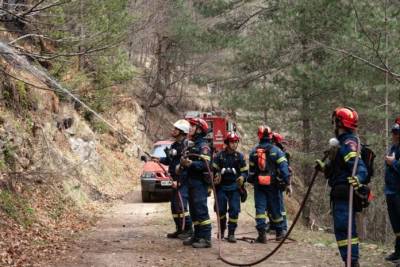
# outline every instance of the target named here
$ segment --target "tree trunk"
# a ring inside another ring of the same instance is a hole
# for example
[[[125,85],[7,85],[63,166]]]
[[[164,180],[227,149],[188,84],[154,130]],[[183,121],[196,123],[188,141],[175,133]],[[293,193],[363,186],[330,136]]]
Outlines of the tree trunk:
[[[310,108],[310,100],[307,94],[307,89],[302,88],[302,107],[301,111],[302,115],[302,124],[303,138],[302,142],[303,146],[302,151],[307,155],[311,152],[311,131]],[[303,214],[303,218],[307,226],[313,225],[313,221],[311,217],[311,211],[313,204],[313,198],[311,194],[310,197],[304,209]],[[307,164],[303,164],[302,169],[302,174],[304,178],[304,184],[307,188],[310,184],[311,180],[311,170]]]

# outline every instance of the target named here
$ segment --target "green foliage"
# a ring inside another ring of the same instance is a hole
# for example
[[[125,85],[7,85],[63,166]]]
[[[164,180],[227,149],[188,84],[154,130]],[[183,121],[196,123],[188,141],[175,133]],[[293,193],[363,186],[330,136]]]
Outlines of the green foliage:
[[[251,14],[256,14],[252,1],[242,4],[240,10],[229,4],[234,1],[202,1],[195,6],[200,14],[218,22],[208,27],[207,31],[223,39],[228,35],[233,42],[221,47],[230,51],[221,63],[225,71],[223,77],[212,77],[216,85],[221,91],[221,103],[226,109],[234,111],[245,111],[251,115],[241,118],[245,129],[254,133],[257,124],[267,123],[275,130],[285,133],[287,138],[297,144],[293,149],[293,161],[297,172],[305,181],[315,158],[320,157],[330,137],[334,135],[330,120],[331,111],[338,106],[350,106],[356,108],[360,116],[359,133],[362,141],[370,144],[372,149],[377,152],[378,158],[382,158],[385,150],[385,120],[400,115],[397,108],[400,104],[398,82],[389,77],[389,82],[385,85],[385,73],[371,65],[385,69],[385,59],[388,58],[389,66],[396,74],[400,73],[400,60],[398,46],[400,35],[398,29],[398,3],[390,2],[366,0],[359,1],[307,0],[287,1],[258,1],[256,6],[261,7],[259,15],[250,18]],[[383,203],[383,181],[377,177],[383,177],[383,165],[377,160],[377,171],[373,185],[379,192],[377,203]],[[383,230],[386,226],[385,218],[373,204],[372,208],[374,216],[383,219],[377,222]],[[389,94],[389,112],[385,112],[385,91]],[[314,210],[318,214],[328,214],[329,205],[324,205],[323,210]],[[237,31],[237,26],[246,16],[251,19]],[[383,240],[383,234],[375,232],[368,237]],[[208,79],[200,76],[199,81]],[[318,191],[325,185],[319,185]],[[321,198],[327,196],[317,195]]]
[[[0,190],[0,210],[4,212],[8,216],[14,220],[18,223],[25,227],[30,227],[35,220],[35,212],[33,208],[29,204],[27,201],[16,194],[6,190]]]
[[[11,144],[12,143],[6,142],[4,145],[2,153],[3,153],[4,159],[5,164],[9,166],[13,166],[15,163],[15,159],[16,147]]]
[[[83,54],[78,56],[76,61],[67,63],[63,62],[55,62],[52,69],[52,73],[60,79],[69,78],[62,84],[78,93],[76,89],[83,89],[84,93],[82,99],[95,109],[100,112],[107,110],[112,103],[112,95],[111,88],[112,86],[121,84],[132,79],[134,70],[128,59],[126,52],[119,46],[126,37],[134,18],[128,12],[129,0],[118,0],[114,1],[100,0],[91,0],[85,1],[81,0],[79,1],[71,1],[57,8],[51,9],[51,13],[58,16],[56,20],[52,21],[53,27],[49,29],[54,38],[63,39],[58,48],[59,53],[70,53],[83,52]],[[69,31],[60,31],[59,28],[67,28]],[[88,92],[88,89],[95,89]],[[89,54],[84,53],[89,50]],[[62,100],[66,96],[61,96]],[[94,53],[93,50],[99,50]],[[70,71],[76,69],[78,71]]]
[[[91,126],[94,131],[98,133],[102,134],[106,133],[109,129],[109,126],[104,123],[104,122],[97,119],[93,119],[91,122]]]
[[[235,4],[236,3],[242,1],[218,0],[211,0],[207,1],[198,1],[194,2],[194,6],[199,13],[206,17],[213,17],[219,15],[225,11],[229,11]]]
[[[4,159],[0,159],[0,171],[5,171],[7,167],[6,163]]]
[[[237,37],[226,32],[219,31],[216,29],[208,29],[201,26],[193,16],[193,12],[192,11],[185,1],[179,0],[175,0],[170,12],[171,12],[171,21],[169,29],[172,39],[178,44],[181,52],[182,50],[186,53],[203,53],[212,52],[222,48],[233,46],[238,41]],[[226,1],[216,1],[221,3]]]

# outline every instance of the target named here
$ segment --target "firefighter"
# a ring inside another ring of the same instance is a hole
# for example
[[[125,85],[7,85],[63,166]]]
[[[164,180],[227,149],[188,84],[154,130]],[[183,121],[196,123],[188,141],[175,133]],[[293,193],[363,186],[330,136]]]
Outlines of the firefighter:
[[[386,196],[387,206],[389,216],[392,227],[396,237],[395,244],[395,252],[385,258],[388,261],[396,262],[400,262],[400,160],[399,162],[400,154],[400,117],[396,119],[396,121],[391,130],[392,134],[392,145],[388,154],[385,158],[386,163],[385,166],[385,187],[384,192]]]
[[[332,160],[327,167],[319,160],[317,160],[317,167],[322,170],[327,174],[328,183],[331,188],[331,194],[332,212],[334,224],[334,231],[341,257],[346,263],[347,257],[349,204],[349,195],[350,185],[356,190],[360,189],[366,180],[368,172],[364,163],[360,157],[358,160],[358,164],[356,168],[356,173],[352,177],[353,168],[360,149],[356,132],[358,120],[358,114],[354,109],[347,107],[339,107],[332,113],[332,123],[335,127],[334,129],[335,135],[339,142],[339,147],[334,150],[335,155],[329,155]],[[359,242],[356,229],[355,216],[355,212],[353,208],[352,224],[351,257],[351,266],[359,266],[358,260],[359,258]]]
[[[174,220],[176,228],[175,232],[166,234],[168,238],[173,238],[186,239],[192,235],[192,222],[188,210],[188,193],[187,172],[183,171],[179,173],[176,172],[176,168],[179,164],[187,142],[187,135],[189,134],[190,124],[187,120],[182,119],[175,122],[171,135],[176,141],[171,145],[170,149],[166,150],[166,157],[160,158],[158,162],[169,166],[168,170],[173,180],[171,202],[171,208],[172,216]],[[183,217],[184,219],[184,229],[183,226]]]
[[[290,166],[290,156],[289,151],[288,153],[283,145],[285,141],[283,136],[277,132],[273,132],[273,136],[272,137],[273,143],[285,153],[285,156],[287,160],[290,175],[289,178],[288,186],[285,186],[284,182],[282,188],[281,186],[280,195],[280,204],[282,209],[281,211],[283,219],[283,232],[285,235],[288,229],[288,224],[286,211],[285,207],[284,198],[283,192],[287,192],[285,193],[290,196],[292,193],[291,179],[290,179],[292,175],[292,170]],[[275,230],[273,225],[271,223],[269,230]],[[268,217],[271,222],[271,217],[268,213]]]
[[[259,144],[251,150],[249,157],[249,172],[248,181],[254,185],[254,192],[256,215],[256,228],[258,232],[258,236],[255,242],[263,243],[267,243],[266,233],[268,225],[267,226],[266,220],[267,216],[265,212],[267,210],[271,217],[271,224],[274,225],[276,232],[276,240],[278,241],[282,240],[284,236],[282,211],[280,197],[280,188],[278,184],[278,172],[280,173],[280,177],[285,184],[289,185],[289,171],[287,161],[284,152],[272,143],[272,130],[267,126],[260,126],[258,129]]]
[[[229,207],[228,234],[228,242],[236,243],[235,232],[237,226],[238,218],[240,211],[240,202],[241,204],[240,190],[247,178],[248,170],[243,154],[236,151],[237,149],[240,138],[236,133],[232,132],[227,134],[224,141],[226,146],[225,149],[218,153],[214,158],[213,167],[216,174],[215,184],[217,184],[217,199],[219,211],[221,231],[220,235],[221,239],[224,238],[224,233],[226,229],[227,220],[226,215],[228,205]]]
[[[184,245],[190,245],[195,248],[207,248],[211,247],[211,221],[209,216],[207,202],[209,179],[207,164],[209,164],[211,157],[211,151],[209,145],[204,139],[208,132],[208,126],[207,122],[199,118],[190,118],[188,120],[191,125],[190,136],[194,144],[188,148],[188,155],[181,158],[180,166],[179,168],[187,171],[189,200],[189,209],[191,217],[193,221],[194,228],[194,232],[192,236],[184,241],[183,242]]]

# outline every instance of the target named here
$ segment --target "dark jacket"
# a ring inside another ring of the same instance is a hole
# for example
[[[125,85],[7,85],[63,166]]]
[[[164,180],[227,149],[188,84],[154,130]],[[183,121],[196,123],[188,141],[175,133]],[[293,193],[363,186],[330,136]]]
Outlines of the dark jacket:
[[[260,170],[258,166],[258,162],[257,149],[262,148],[268,151],[267,161],[269,161],[270,169],[272,179],[280,178],[287,184],[289,183],[290,171],[289,173],[288,163],[284,152],[276,146],[269,142],[269,140],[262,140],[257,146],[252,149],[249,155],[249,172],[248,181],[251,183],[258,184],[258,179],[256,178],[260,175]]]
[[[385,187],[384,192],[386,195],[395,194],[399,194],[400,192],[400,160],[399,162],[400,154],[400,146],[396,145],[392,145],[390,149],[389,155],[395,154],[395,159],[393,162],[391,166],[390,166],[385,163]]]
[[[237,152],[229,153],[225,150],[223,150],[217,154],[214,159],[213,164],[214,171],[221,174],[221,182],[219,186],[220,187],[225,190],[234,190],[239,189],[236,181],[238,177],[243,176],[247,181],[248,172],[248,168],[245,161],[243,153]],[[224,174],[221,173],[224,172]]]
[[[358,153],[358,143],[357,138],[354,133],[349,132],[342,134],[338,137],[339,143],[339,148],[337,152],[333,162],[331,162],[329,167],[331,171],[327,178],[328,178],[328,182],[331,187],[334,187],[338,185],[348,185],[348,177],[352,176],[353,167]],[[355,174],[358,178],[359,182],[363,184],[366,181],[368,172],[363,160],[359,158],[356,172]]]

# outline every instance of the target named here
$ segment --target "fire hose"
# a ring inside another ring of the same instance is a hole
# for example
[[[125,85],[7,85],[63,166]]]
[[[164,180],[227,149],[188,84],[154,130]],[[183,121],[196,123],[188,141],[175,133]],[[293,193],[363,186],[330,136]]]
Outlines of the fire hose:
[[[218,235],[218,239],[219,259],[225,263],[234,266],[252,266],[260,263],[268,259],[276,253],[289,237],[294,227],[298,221],[308,199],[312,188],[318,175],[319,171],[317,168],[315,168],[311,181],[306,192],[305,196],[295,217],[292,224],[284,237],[273,250],[266,255],[260,259],[251,262],[245,263],[240,263],[232,261],[226,258],[222,255],[221,236],[222,235]],[[208,161],[200,155],[196,154],[190,154],[191,156],[198,157],[203,160],[207,168],[211,182],[213,193],[215,200],[217,199],[216,187],[214,183],[213,174],[210,168]],[[221,226],[220,223],[219,208],[218,201],[215,201],[216,212],[217,216],[218,233],[220,233]],[[327,156],[326,154],[322,161],[326,160]]]
[[[353,217],[352,219],[353,213],[353,204],[354,196],[353,187],[350,183],[349,198],[349,209],[348,214],[349,212],[348,223],[348,232],[347,255],[346,266],[349,267],[351,266],[352,246],[352,223]],[[353,166],[352,173],[352,178],[356,175],[359,158],[361,149],[360,140],[358,136],[357,137],[357,153],[355,161]]]

